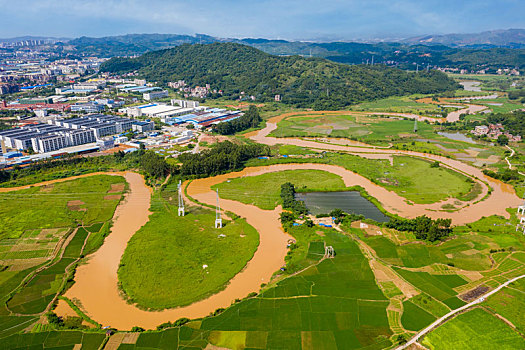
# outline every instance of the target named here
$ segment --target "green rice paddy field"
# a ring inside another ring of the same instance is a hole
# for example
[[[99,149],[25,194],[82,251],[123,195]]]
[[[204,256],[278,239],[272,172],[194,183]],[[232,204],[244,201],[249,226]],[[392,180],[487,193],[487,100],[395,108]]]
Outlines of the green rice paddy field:
[[[422,344],[432,349],[440,350],[455,349],[521,349],[525,348],[525,340],[504,322],[481,308],[475,308],[454,318],[433,331],[423,339]]]
[[[51,331],[49,332],[18,334],[5,338],[0,341],[0,349],[3,350],[41,349],[66,350],[73,349],[76,344],[82,344],[82,350],[98,350],[105,338],[105,334],[101,333],[83,333],[79,331]]]
[[[489,257],[489,250],[496,245],[491,239],[481,236],[462,236],[444,243],[438,246],[429,244],[421,244],[417,243],[400,245],[396,245],[392,241],[385,237],[370,237],[366,238],[366,242],[374,249],[379,257],[385,261],[394,265],[412,268],[416,268],[434,264],[452,264],[459,268],[467,270],[488,270],[491,266],[491,261]]]

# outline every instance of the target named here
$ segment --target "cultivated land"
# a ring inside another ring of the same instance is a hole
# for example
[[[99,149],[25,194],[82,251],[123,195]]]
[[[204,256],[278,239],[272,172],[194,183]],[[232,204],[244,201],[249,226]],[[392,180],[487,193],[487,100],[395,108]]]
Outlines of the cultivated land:
[[[52,200],[43,196],[38,209],[56,200],[49,213],[34,211],[44,219],[35,221],[18,216],[2,234],[17,250],[1,248],[0,253],[22,263],[15,270],[14,263],[0,272],[0,286],[6,307],[0,311],[0,348],[77,348],[98,349],[104,338],[100,323],[128,331],[133,325],[151,329],[162,323],[186,317],[194,319],[183,326],[165,325],[169,329],[139,333],[117,333],[109,337],[105,349],[159,349],[216,347],[234,349],[372,349],[393,348],[442,316],[516,276],[525,274],[525,237],[515,230],[515,207],[521,203],[511,186],[487,177],[477,167],[483,162],[499,165],[505,153],[500,147],[454,140],[435,134],[439,126],[418,122],[418,133],[413,133],[414,122],[372,113],[417,113],[427,118],[442,111],[434,102],[420,100],[423,95],[383,100],[357,106],[370,112],[295,112],[269,120],[264,130],[247,134],[247,138],[273,146],[274,157],[249,161],[250,167],[238,172],[192,181],[187,188],[186,216],[178,217],[175,179],[156,189],[150,198],[141,176],[125,174],[130,186],[129,198],[119,206],[109,237],[98,252],[124,187],[120,177],[100,177],[120,180],[96,191],[98,176],[79,179],[90,191],[68,188],[54,194],[57,185],[66,186],[70,181],[18,191],[22,200],[29,195],[53,193]],[[359,223],[344,223],[335,229],[301,226],[291,227],[285,235],[278,220],[281,210],[280,187],[283,182],[293,182],[298,190],[337,190],[359,185],[385,210],[403,217],[427,216],[449,218],[458,225],[444,242],[430,243],[416,240],[412,233],[371,225],[361,230]],[[467,348],[524,348],[523,278],[436,328],[419,342],[432,349]],[[71,276],[75,283],[67,293],[69,311],[62,302],[56,312],[65,317],[66,326],[50,325],[39,315],[62,288],[63,276]],[[199,204],[214,206],[217,187],[222,200],[224,229],[212,229],[215,213]],[[17,179],[12,185],[68,175],[68,169]],[[67,268],[81,256],[97,250],[72,276]],[[52,264],[21,284],[25,276],[49,260],[31,261],[51,258]],[[88,322],[94,327],[93,333],[63,330]],[[332,246],[336,253],[334,258],[324,258],[325,246]],[[126,296],[140,306],[125,303],[117,282]],[[145,310],[180,306],[171,310],[153,311]],[[95,212],[106,201],[114,204]],[[29,328],[34,333],[14,334]],[[46,251],[37,244],[47,241]],[[361,143],[339,137],[354,137]]]
[[[525,347],[525,340],[503,321],[480,308],[476,308],[456,317],[431,333],[422,341],[422,344],[432,349],[452,349],[456,348],[467,349],[481,349],[485,348],[510,349],[517,349]]]
[[[6,337],[32,325],[64,288],[69,273],[82,255],[100,247],[107,232],[109,222],[125,188],[125,182],[121,176],[96,175],[92,177],[46,184],[16,191],[0,193],[2,202],[1,221],[3,222],[2,255],[0,275],[0,296],[3,306],[0,312],[0,337]]]

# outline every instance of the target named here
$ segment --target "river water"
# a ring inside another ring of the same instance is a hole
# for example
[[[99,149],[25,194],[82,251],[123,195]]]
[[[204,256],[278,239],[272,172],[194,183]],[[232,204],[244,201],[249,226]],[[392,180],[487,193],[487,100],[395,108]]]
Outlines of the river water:
[[[387,222],[389,219],[371,202],[365,198],[357,191],[339,191],[337,192],[316,192],[296,193],[295,198],[304,202],[312,215],[325,214],[336,208],[340,209],[347,213],[352,213],[364,215],[367,218],[380,222]]]

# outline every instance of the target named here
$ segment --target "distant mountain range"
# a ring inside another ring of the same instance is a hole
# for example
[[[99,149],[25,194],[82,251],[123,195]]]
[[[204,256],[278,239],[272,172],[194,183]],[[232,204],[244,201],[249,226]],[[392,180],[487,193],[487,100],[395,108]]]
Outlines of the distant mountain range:
[[[0,42],[12,42],[30,40],[45,40],[66,42],[73,45],[84,45],[108,43],[119,44],[136,45],[138,49],[147,49],[151,50],[171,47],[185,43],[237,42],[250,42],[254,43],[268,41],[286,43],[291,42],[285,40],[220,38],[202,34],[189,35],[167,34],[129,34],[125,35],[101,37],[97,38],[91,37],[82,37],[73,39],[67,38],[46,37],[40,36],[24,36],[4,39],[0,38]],[[372,44],[380,42],[401,43],[412,45],[443,45],[451,47],[498,47],[525,48],[525,29],[507,29],[505,30],[494,30],[477,33],[424,35],[416,36],[404,39],[397,39],[381,40],[377,39],[365,40],[359,40],[359,43]],[[310,41],[317,43],[327,43],[331,41],[320,40],[322,41]]]
[[[166,34],[132,34],[97,38],[83,37],[64,41],[64,45],[56,47],[66,57],[91,56],[106,57],[142,55],[147,52],[171,48],[184,44],[206,44],[218,42],[232,42],[251,46],[270,54],[285,56],[294,55],[320,57],[341,63],[354,64],[381,63],[405,69],[422,69],[428,66],[447,67],[477,71],[494,71],[500,68],[514,68],[525,69],[525,29],[510,29],[508,30],[498,30],[475,34],[457,34],[421,36],[402,40],[401,42],[382,42],[368,43],[346,42],[312,42],[277,40],[254,38],[237,39],[233,38],[220,38],[202,34],[188,35]],[[14,39],[25,40],[49,40],[55,38],[22,37]]]
[[[463,34],[426,35],[422,36],[418,36],[402,40],[401,42],[409,44],[414,44],[433,45],[437,44],[455,47],[478,47],[482,46],[497,47],[502,47],[521,48],[525,47],[525,29],[510,29],[506,30],[497,30],[487,31],[479,33]]]

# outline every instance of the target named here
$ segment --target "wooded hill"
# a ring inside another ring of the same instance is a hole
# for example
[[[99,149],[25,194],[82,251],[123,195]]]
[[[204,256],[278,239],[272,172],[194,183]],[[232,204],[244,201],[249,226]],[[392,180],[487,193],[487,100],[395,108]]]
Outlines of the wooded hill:
[[[164,83],[171,81],[184,80],[191,86],[210,84],[213,89],[222,90],[228,98],[238,98],[243,91],[247,95],[254,95],[257,101],[271,101],[277,93],[282,95],[282,101],[299,107],[330,108],[341,108],[354,103],[397,95],[417,93],[437,93],[455,89],[459,86],[444,74],[434,71],[414,73],[379,65],[372,66],[339,64],[320,58],[306,58],[298,56],[281,57],[268,54],[251,47],[234,43],[191,44],[187,44],[171,49],[150,52],[136,58],[114,58],[101,65],[101,72],[124,73],[136,71],[149,81]]]

